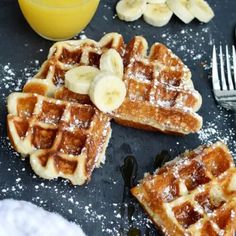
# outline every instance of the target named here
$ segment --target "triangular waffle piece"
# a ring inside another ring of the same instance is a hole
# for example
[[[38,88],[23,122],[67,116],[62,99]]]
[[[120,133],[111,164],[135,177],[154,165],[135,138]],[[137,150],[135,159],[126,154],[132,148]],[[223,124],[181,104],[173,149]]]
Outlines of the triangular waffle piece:
[[[24,92],[37,93],[43,95],[52,96],[58,99],[73,101],[78,101],[79,103],[92,104],[87,96],[73,93],[64,87],[64,74],[71,68],[82,65],[87,65],[99,67],[100,56],[110,48],[116,49],[120,54],[123,59],[125,69],[123,79],[127,86],[127,96],[120,108],[110,114],[119,124],[150,130],[157,130],[168,133],[187,134],[196,132],[202,127],[202,119],[199,115],[195,113],[200,107],[202,102],[200,94],[194,89],[191,79],[191,74],[189,70],[177,56],[163,45],[159,43],[154,44],[151,48],[149,56],[146,54],[148,48],[146,40],[142,37],[137,36],[126,46],[121,35],[116,33],[111,33],[106,35],[98,42],[89,39],[60,42],[53,45],[49,53],[48,59],[42,66],[37,75],[25,85]]]
[[[29,93],[12,93],[8,98],[7,104],[9,113],[7,118],[8,124],[8,131],[9,137],[16,151],[24,155],[30,155],[30,163],[35,173],[44,178],[51,179],[58,177],[62,177],[70,180],[74,185],[81,184],[90,179],[92,172],[95,167],[99,167],[100,163],[104,161],[105,152],[111,133],[110,122],[110,118],[99,111],[93,106],[67,102]]]
[[[236,170],[233,159],[227,147],[223,143],[219,142],[210,146],[203,146],[193,151],[186,152],[181,156],[157,170],[153,175],[147,174],[141,182],[135,187],[131,189],[132,194],[135,196],[147,212],[154,223],[165,235],[172,236],[179,236],[186,235],[193,236],[197,235],[202,236],[220,235],[234,236],[236,227]]]

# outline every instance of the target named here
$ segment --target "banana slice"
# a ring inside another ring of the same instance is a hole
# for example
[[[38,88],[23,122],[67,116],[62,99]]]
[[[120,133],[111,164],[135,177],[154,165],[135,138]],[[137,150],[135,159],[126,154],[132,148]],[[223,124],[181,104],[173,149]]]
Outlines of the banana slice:
[[[146,0],[120,0],[116,6],[116,11],[118,16],[121,20],[130,21],[134,21],[141,17],[145,9],[146,5]]]
[[[214,13],[212,9],[206,1],[202,0],[189,0],[188,4],[188,8],[192,15],[196,17],[199,21],[206,23],[210,21],[214,16]]]
[[[155,3],[153,4],[160,3],[166,3],[166,0],[147,0],[147,3]]]
[[[102,55],[100,59],[100,70],[106,72],[110,72],[118,76],[122,79],[123,77],[124,68],[123,61],[119,53],[114,49],[110,49]]]
[[[98,109],[104,112],[110,112],[118,108],[123,102],[125,98],[126,94],[126,87],[123,81],[117,76],[113,74],[106,72],[100,72],[95,78],[91,84],[89,91],[89,95],[92,102],[95,104]]]
[[[70,70],[65,73],[65,87],[72,91],[73,92],[81,94],[88,94],[91,83],[95,76],[100,73],[100,70],[94,67],[90,66],[78,66],[80,67],[76,67]]]
[[[167,2],[166,2],[169,8],[173,11],[176,16],[186,24],[190,22],[194,19],[194,17],[190,12],[188,8],[188,0],[167,0]]]
[[[164,2],[159,4],[147,4],[146,8],[144,12],[144,20],[148,23],[154,26],[161,27],[167,24],[170,20],[173,14],[173,13]]]

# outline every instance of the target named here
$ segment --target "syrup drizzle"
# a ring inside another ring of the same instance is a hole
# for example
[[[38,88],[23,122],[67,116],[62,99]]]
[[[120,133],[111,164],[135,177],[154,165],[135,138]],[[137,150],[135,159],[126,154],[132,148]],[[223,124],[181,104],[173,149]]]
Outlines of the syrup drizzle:
[[[141,236],[141,231],[139,229],[135,228],[130,228],[127,234],[127,236]]]
[[[135,184],[135,180],[137,175],[138,165],[136,158],[133,156],[128,156],[124,159],[124,163],[120,168],[120,169],[124,182],[123,201],[122,200],[121,216],[126,220],[123,222],[128,222],[129,230],[126,234],[124,227],[121,228],[124,228],[120,230],[120,235],[137,236],[141,235],[141,231],[139,229],[132,227],[132,217],[135,211],[135,200],[133,196],[131,195],[130,190]]]
[[[156,155],[153,166],[154,167],[154,171],[155,170],[162,167],[165,163],[171,160],[171,157],[168,151],[164,150],[162,151],[161,152],[161,153]]]
[[[124,181],[125,187],[132,188],[134,186],[134,182],[137,174],[138,165],[135,157],[133,156],[127,156],[124,160],[124,164],[120,167],[122,175]]]
[[[133,227],[132,217],[136,210],[135,205],[136,202],[134,197],[131,195],[130,190],[132,187],[136,185],[135,180],[137,176],[138,164],[136,158],[133,156],[127,156],[124,160],[124,162],[120,169],[124,182],[123,201],[122,199],[121,215],[124,220],[128,224],[129,228],[128,233],[125,229],[125,224],[120,230],[120,235],[123,236],[125,235],[130,236],[141,236],[141,230],[137,228]],[[157,155],[156,156],[153,164],[154,170],[161,167],[167,162],[171,160],[171,157],[168,151],[164,150],[159,154]],[[150,235],[150,230],[151,229],[147,228],[145,234],[146,236]]]

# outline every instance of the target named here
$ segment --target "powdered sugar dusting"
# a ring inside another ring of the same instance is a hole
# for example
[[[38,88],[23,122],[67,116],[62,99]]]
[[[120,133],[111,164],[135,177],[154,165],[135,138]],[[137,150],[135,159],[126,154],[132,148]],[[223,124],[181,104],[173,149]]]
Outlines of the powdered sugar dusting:
[[[4,64],[0,64],[0,70],[1,80],[0,87],[0,91],[4,99],[5,97],[9,95],[4,92],[7,91],[10,93],[16,91],[21,91],[23,86],[24,85],[26,80],[31,79],[34,74],[38,71],[39,65],[39,61],[37,60],[33,60],[35,61],[31,61],[29,65],[23,69],[19,71],[14,70],[15,66],[10,63]]]
[[[236,160],[236,131],[234,127],[230,127],[229,124],[235,122],[235,118],[232,114],[228,112],[223,108],[218,105],[217,107],[219,111],[215,112],[209,112],[209,117],[213,116],[215,118],[211,121],[207,120],[206,121],[203,127],[198,133],[198,137],[200,140],[202,144],[211,143],[213,143],[219,140],[220,140],[227,144],[232,152]]]
[[[207,45],[206,44],[210,47],[214,44],[214,40],[209,25],[205,25],[201,26],[200,30],[196,31],[191,28],[186,28],[177,33],[170,32],[167,28],[161,36],[162,39],[168,47],[174,50],[177,55],[180,54],[184,53],[186,55],[183,57],[181,57],[184,62],[187,62],[191,57],[191,64],[195,65],[200,62],[202,63],[204,67],[208,68],[208,62],[210,58],[211,54],[203,49],[203,45]],[[153,37],[157,39],[157,41],[159,36],[155,37],[156,36]]]

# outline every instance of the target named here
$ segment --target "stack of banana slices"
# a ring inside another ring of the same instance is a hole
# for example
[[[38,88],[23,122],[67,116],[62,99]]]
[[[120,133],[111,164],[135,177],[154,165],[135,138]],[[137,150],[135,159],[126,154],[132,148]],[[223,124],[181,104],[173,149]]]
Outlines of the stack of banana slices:
[[[214,17],[214,13],[212,9],[206,1],[202,0],[120,0],[116,7],[117,14],[120,19],[128,22],[137,20],[143,15],[144,20],[149,24],[154,26],[161,27],[167,24],[170,20],[173,14],[174,14],[182,21],[186,24],[190,23],[195,17],[201,22],[207,23]]]
[[[73,92],[89,96],[91,100],[98,109],[103,112],[107,113],[111,112],[119,107],[123,102],[125,98],[126,94],[126,86],[122,79],[124,70],[123,61],[119,53],[114,49],[110,49],[101,56],[100,61],[99,69],[91,66],[82,66],[76,67],[66,72],[65,77],[65,87],[66,87]]]

